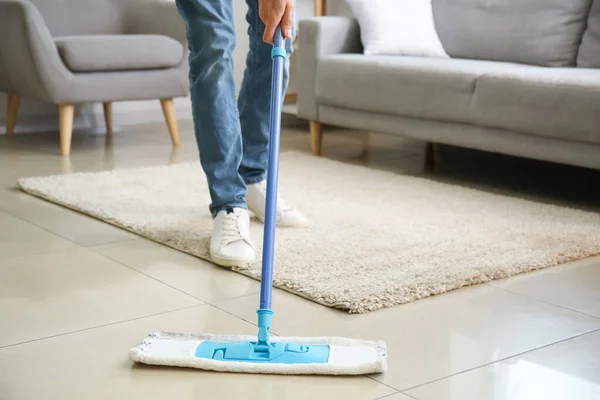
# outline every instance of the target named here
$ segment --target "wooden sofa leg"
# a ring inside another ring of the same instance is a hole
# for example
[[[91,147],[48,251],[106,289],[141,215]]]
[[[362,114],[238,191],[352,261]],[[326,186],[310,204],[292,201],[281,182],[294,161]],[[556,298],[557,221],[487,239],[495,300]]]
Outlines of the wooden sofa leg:
[[[20,97],[15,94],[8,94],[7,103],[6,129],[6,135],[11,137],[14,133],[14,130],[16,123],[19,106],[20,101]]]
[[[61,155],[66,156],[70,155],[73,124],[74,112],[74,104],[60,104],[59,107],[60,140]]]
[[[316,121],[310,121],[310,128],[311,142],[312,154],[316,156],[321,156],[322,141],[323,129],[322,124]]]
[[[166,98],[160,100],[162,108],[167,125],[171,138],[173,146],[178,147],[180,142],[179,141],[179,134],[176,116],[175,110],[174,103],[172,98]]]
[[[113,129],[112,107],[112,102],[103,102],[103,107],[105,122],[107,133],[112,133]]]
[[[425,170],[429,172],[434,170],[435,162],[435,146],[433,142],[428,142],[426,143],[425,156]]]

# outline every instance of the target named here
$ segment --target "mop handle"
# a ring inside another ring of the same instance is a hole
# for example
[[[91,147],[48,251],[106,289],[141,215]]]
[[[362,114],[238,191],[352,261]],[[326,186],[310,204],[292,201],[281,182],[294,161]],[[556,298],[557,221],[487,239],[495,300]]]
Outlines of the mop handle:
[[[282,34],[281,27],[277,27],[275,34],[272,55],[271,107],[270,112],[270,133],[267,176],[266,208],[265,213],[262,266],[260,309],[270,310],[272,302],[272,290],[274,261],[276,217],[278,182],[278,170],[280,142],[281,113],[283,97],[283,74],[286,55],[285,46],[285,40]]]

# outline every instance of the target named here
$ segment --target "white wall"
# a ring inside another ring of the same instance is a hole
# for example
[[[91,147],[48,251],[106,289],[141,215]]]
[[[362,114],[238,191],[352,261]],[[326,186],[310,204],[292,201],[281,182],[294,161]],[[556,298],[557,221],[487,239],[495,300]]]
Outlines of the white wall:
[[[58,125],[58,115],[56,106],[26,99],[22,99],[17,122],[16,132],[26,132],[44,130],[56,130]],[[155,101],[120,102],[113,104],[115,125],[128,124],[151,120],[161,121],[163,117],[159,102]],[[237,33],[237,45],[234,54],[234,74],[236,85],[239,89],[242,80],[245,63],[245,57],[248,50],[247,24],[245,18],[247,8],[244,0],[232,0],[234,5],[234,22]],[[77,107],[74,127],[93,127],[97,124],[101,128],[103,123],[102,108],[100,104],[85,104]],[[328,14],[335,15],[347,15],[351,14],[344,0],[328,0]],[[313,15],[314,5],[313,0],[296,0],[297,19]],[[178,118],[191,118],[190,102],[188,98],[175,100]],[[5,111],[0,111],[0,134],[5,131]],[[0,110],[6,109],[6,96],[0,92]],[[293,76],[290,85],[290,90],[294,89]]]

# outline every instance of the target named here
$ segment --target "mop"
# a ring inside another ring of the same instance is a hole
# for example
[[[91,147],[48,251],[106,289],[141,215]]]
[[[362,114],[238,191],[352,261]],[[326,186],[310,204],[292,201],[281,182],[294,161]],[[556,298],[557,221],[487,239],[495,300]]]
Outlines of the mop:
[[[137,346],[130,350],[129,355],[133,361],[145,364],[192,368],[224,372],[276,374],[349,375],[359,375],[384,372],[387,367],[386,344],[382,341],[371,341],[332,337],[309,338],[291,337],[271,337],[270,329],[273,315],[272,296],[278,174],[279,143],[283,84],[283,71],[286,54],[283,37],[280,27],[275,34],[272,56],[273,65],[272,72],[270,138],[267,177],[266,211],[265,215],[260,304],[258,311],[258,336],[221,335],[201,333],[187,334],[158,331],[152,332]]]

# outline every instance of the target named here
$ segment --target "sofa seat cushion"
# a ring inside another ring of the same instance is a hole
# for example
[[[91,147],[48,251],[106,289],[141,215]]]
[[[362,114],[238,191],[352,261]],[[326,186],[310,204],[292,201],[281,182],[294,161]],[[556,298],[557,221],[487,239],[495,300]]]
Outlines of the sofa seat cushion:
[[[183,45],[178,41],[169,37],[160,35],[82,35],[78,36],[67,36],[55,38],[55,43],[63,61],[69,70],[76,72],[92,72],[139,70],[170,68],[179,65],[182,60],[184,53]]]
[[[568,68],[553,68],[501,62],[455,59],[441,59],[394,56],[366,56],[358,54],[346,54],[326,57],[319,62],[315,89],[318,103],[325,105],[397,116],[451,122],[457,122],[509,130],[528,134],[600,144],[600,69]]]
[[[482,75],[478,80],[473,102],[472,117],[474,123],[543,136],[600,144],[600,69],[568,68],[529,68],[518,71],[502,72]]]
[[[358,54],[347,54],[326,57],[319,62],[316,80],[316,95],[319,103],[328,105],[407,117],[468,123],[471,121],[470,107],[475,90],[477,78],[484,73],[503,70],[517,70],[523,68],[535,68],[513,64],[470,60],[391,56],[366,56]]]

